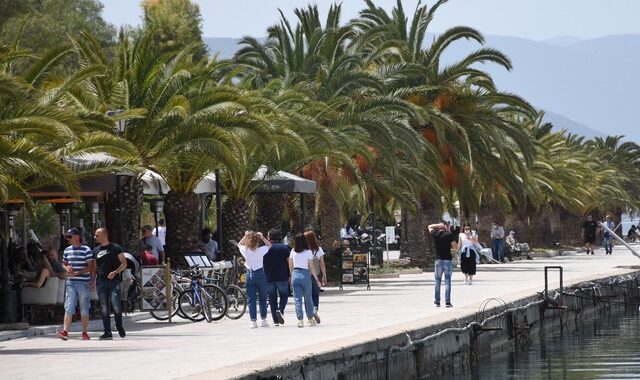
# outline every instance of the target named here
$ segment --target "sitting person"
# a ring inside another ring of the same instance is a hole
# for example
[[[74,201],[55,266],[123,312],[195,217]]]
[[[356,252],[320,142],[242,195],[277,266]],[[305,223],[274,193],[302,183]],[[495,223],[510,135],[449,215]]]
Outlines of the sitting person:
[[[47,251],[41,251],[48,259],[50,264],[53,271],[53,275],[61,279],[66,279],[67,273],[59,259],[59,255],[57,249],[52,248]]]
[[[631,225],[631,226],[628,232],[627,237],[630,243],[631,242],[635,242],[638,236],[638,234],[637,229],[635,225]]]
[[[532,259],[528,253],[530,249],[528,243],[518,243],[515,237],[515,231],[512,230],[506,238],[505,241],[507,249],[509,261],[513,260],[511,256],[515,252],[519,257],[523,253],[527,253],[527,259]]]
[[[34,271],[34,265],[31,258],[28,255],[26,247],[16,247],[13,252],[14,252],[12,259],[9,264],[10,273],[14,276],[14,282],[19,283],[26,280],[31,280],[35,274]]]
[[[140,255],[141,262],[143,266],[151,266],[158,265],[159,261],[158,260],[153,254],[153,248],[151,245],[147,244],[143,246],[143,252],[141,256]]]
[[[49,277],[56,277],[55,273],[51,267],[47,258],[44,254],[40,254],[35,256],[34,264],[36,273],[36,278],[32,281],[24,282],[22,287],[30,287],[41,288]]]

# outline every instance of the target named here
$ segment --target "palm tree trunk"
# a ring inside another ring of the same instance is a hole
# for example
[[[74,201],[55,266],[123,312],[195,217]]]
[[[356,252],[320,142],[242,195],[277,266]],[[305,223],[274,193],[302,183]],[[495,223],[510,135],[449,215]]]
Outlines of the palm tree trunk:
[[[183,264],[181,252],[185,252],[198,250],[199,238],[199,221],[200,199],[198,195],[194,193],[177,193],[170,191],[165,198],[164,212],[166,221],[166,251],[167,257],[170,257],[175,264],[179,265]]]
[[[297,201],[298,199],[296,195],[292,194],[287,194],[285,199],[286,207],[287,212],[290,223],[291,235],[294,236],[298,231],[302,231],[300,210],[299,209]]]
[[[223,239],[222,244],[224,256],[225,259],[230,259],[234,256],[239,255],[239,250],[235,245],[229,242],[229,240],[233,240],[237,242],[244,236],[245,231],[250,230],[249,217],[249,205],[247,201],[243,199],[237,200],[227,197],[222,205],[223,211],[222,215],[223,225]]]
[[[323,249],[327,252],[331,251],[332,244],[334,240],[340,240],[340,211],[335,197],[332,191],[323,190],[319,195],[321,232]]]
[[[433,238],[428,230],[428,225],[438,223],[442,220],[442,209],[429,200],[423,200],[421,203],[422,212],[425,243],[425,254],[424,256],[426,267],[430,267],[434,264],[436,256],[434,242]]]
[[[117,210],[117,203],[116,192],[109,193],[105,205],[105,217],[107,227],[111,240],[121,245],[125,252],[130,252],[137,255],[137,243],[140,237],[140,221],[141,209],[143,202],[143,188],[141,179],[136,176],[122,176],[120,180],[121,184],[120,188],[122,197],[122,240],[117,242],[117,225],[118,227],[116,208]]]
[[[414,214],[409,214],[407,218],[407,225],[403,227],[403,232],[406,231],[406,239],[403,239],[403,250],[410,260],[412,265],[423,267],[428,266],[425,246],[426,247],[427,243],[425,235],[424,217],[422,208],[418,208]]]
[[[261,193],[255,195],[257,207],[257,229],[266,236],[269,229],[274,228],[281,229],[284,211],[285,202],[284,195],[280,193]]]
[[[582,226],[583,220],[581,216],[575,215],[564,209],[560,209],[560,219],[562,224],[562,228],[561,243],[564,245],[576,246],[580,246],[583,244],[582,233]]]

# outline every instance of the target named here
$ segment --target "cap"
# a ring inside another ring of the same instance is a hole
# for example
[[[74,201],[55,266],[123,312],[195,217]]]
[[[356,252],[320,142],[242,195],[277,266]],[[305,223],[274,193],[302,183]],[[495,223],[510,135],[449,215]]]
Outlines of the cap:
[[[141,227],[141,230],[152,231],[153,229],[154,228],[150,225],[146,224]]]
[[[75,227],[73,227],[68,230],[67,229],[66,235],[74,235],[81,236],[81,233],[79,229]]]

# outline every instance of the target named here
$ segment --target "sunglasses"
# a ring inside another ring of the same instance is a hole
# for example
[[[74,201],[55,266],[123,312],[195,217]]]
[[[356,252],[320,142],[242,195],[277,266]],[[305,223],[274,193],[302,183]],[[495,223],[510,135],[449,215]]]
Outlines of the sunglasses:
[[[73,235],[65,235],[65,238],[69,239],[73,237]]]

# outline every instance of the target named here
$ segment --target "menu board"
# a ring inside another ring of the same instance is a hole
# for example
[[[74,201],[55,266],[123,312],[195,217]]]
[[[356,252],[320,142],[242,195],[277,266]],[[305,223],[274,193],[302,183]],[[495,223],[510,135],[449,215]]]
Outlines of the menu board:
[[[369,278],[369,252],[367,247],[354,246],[353,248],[349,247],[343,247],[341,255],[341,279],[340,288],[341,290],[344,284],[354,284],[352,285],[366,284],[368,289],[370,289]]]
[[[167,308],[166,297],[166,274],[164,266],[147,266],[142,268],[141,272],[142,276],[142,297],[141,310],[143,311],[158,310],[163,310]]]

